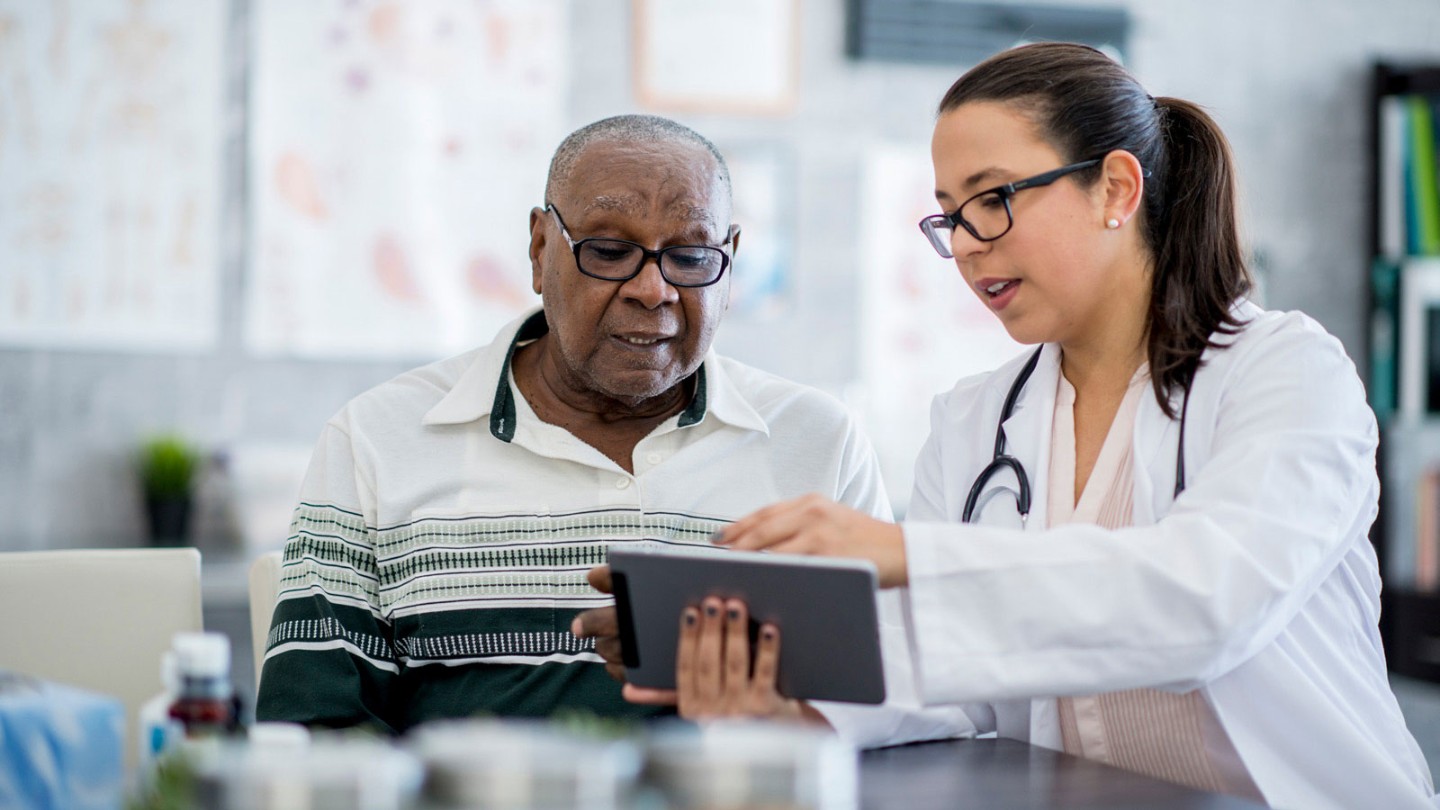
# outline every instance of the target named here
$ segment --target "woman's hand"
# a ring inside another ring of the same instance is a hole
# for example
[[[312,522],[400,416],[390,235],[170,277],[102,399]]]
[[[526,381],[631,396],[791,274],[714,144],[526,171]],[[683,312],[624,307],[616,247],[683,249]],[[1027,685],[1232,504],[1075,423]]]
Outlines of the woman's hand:
[[[768,718],[808,722],[824,722],[823,716],[806,704],[780,695],[776,685],[780,640],[778,628],[768,623],[761,626],[752,668],[748,609],[743,601],[733,599],[726,602],[712,596],[697,606],[688,606],[682,614],[677,659],[676,691],[644,689],[627,684],[623,689],[626,699],[636,703],[676,705],[680,716],[693,721],[729,717]]]
[[[766,550],[785,553],[869,559],[877,566],[881,588],[905,585],[908,580],[903,533],[898,525],[874,519],[863,513],[812,494],[763,508],[727,526],[716,540],[720,544],[739,550]]]

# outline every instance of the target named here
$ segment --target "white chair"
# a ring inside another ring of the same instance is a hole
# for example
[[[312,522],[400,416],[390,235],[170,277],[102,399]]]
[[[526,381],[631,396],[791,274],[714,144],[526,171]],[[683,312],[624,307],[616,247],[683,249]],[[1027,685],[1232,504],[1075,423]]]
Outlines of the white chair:
[[[258,690],[271,620],[278,596],[282,551],[272,551],[261,555],[253,562],[249,570],[249,600],[256,685]]]
[[[202,630],[200,555],[194,547],[159,549],[74,550],[0,553],[0,653],[0,667],[114,696],[124,704],[126,716],[125,757],[127,769],[136,765],[139,706],[163,689],[159,665],[176,632]]]

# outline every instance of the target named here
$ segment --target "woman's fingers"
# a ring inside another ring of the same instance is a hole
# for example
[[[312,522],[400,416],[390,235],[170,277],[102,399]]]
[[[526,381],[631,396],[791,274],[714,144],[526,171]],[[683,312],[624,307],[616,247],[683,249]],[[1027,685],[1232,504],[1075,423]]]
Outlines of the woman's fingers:
[[[807,496],[769,507],[754,515],[756,520],[734,531],[727,529],[724,536],[724,545],[737,550],[760,550],[785,542],[807,526],[814,518],[818,496]]]
[[[676,705],[678,701],[678,692],[674,690],[668,690],[639,687],[626,683],[622,689],[622,696],[627,701],[636,704],[670,706]]]
[[[709,597],[702,601],[698,639],[695,646],[695,659],[694,678],[696,695],[709,712],[718,709],[723,702],[723,658],[725,635],[723,604],[719,598]]]
[[[749,681],[748,700],[748,708],[753,712],[773,705],[780,700],[777,683],[780,648],[780,637],[778,627],[770,623],[765,623],[761,628],[756,648],[753,672]]]
[[[807,718],[803,704],[779,694],[777,682],[781,646],[779,628],[772,623],[764,624],[753,651],[749,631],[751,617],[743,600],[709,597],[698,606],[689,606],[683,614],[677,658],[677,689],[673,692],[624,686],[623,696],[632,702],[651,704],[675,703],[681,716],[695,721],[730,716],[786,718],[799,721]]]
[[[678,704],[681,708],[682,715],[687,716],[686,712],[698,705],[701,699],[697,681],[698,649],[701,626],[699,609],[692,605],[687,607],[682,611],[679,638],[676,655],[676,688]]]
[[[879,520],[861,512],[813,495],[767,507],[733,524],[719,540],[722,545],[739,550],[766,550],[778,553],[846,557],[868,559],[875,563],[882,587],[893,587],[907,584],[908,576],[903,531],[897,524]]]
[[[733,598],[725,604],[726,624],[724,648],[723,708],[728,709],[745,704],[749,689],[751,663],[748,621],[748,610],[744,602]]]

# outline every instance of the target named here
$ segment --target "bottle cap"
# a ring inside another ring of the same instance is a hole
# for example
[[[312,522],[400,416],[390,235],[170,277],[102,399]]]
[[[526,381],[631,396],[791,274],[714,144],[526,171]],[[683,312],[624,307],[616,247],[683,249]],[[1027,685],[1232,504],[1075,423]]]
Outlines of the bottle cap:
[[[187,632],[175,634],[173,645],[180,677],[228,677],[230,669],[230,650],[229,639],[224,634],[209,632]]]

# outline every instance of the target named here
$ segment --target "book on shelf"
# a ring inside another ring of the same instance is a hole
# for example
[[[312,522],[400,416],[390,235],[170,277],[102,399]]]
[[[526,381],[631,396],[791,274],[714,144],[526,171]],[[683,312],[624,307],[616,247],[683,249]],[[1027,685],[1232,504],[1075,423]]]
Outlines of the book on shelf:
[[[1382,258],[1373,262],[1371,272],[1372,310],[1369,322],[1371,332],[1370,341],[1369,375],[1367,389],[1371,407],[1381,419],[1389,417],[1398,408],[1399,302],[1400,263]]]
[[[1398,352],[1397,413],[1407,420],[1418,420],[1440,415],[1440,257],[1407,258],[1399,263],[1398,284],[1399,307],[1396,322],[1398,330]]]
[[[1415,255],[1440,255],[1440,188],[1437,184],[1434,127],[1431,98],[1418,95],[1408,96],[1409,130],[1409,208],[1414,218],[1414,230],[1410,239],[1411,253]]]
[[[1440,156],[1436,122],[1440,115],[1440,96],[1410,94],[1385,96],[1379,99],[1378,120],[1377,194],[1379,210],[1377,246],[1381,255],[1390,257],[1440,255]]]
[[[1411,585],[1418,591],[1434,591],[1440,583],[1440,467],[1430,466],[1421,475],[1417,483],[1417,505],[1413,576]]]
[[[1404,96],[1393,95],[1382,97],[1379,102],[1379,138],[1378,193],[1380,230],[1378,236],[1380,255],[1388,257],[1398,257],[1408,253],[1406,220],[1407,198],[1406,167],[1407,119],[1408,113]]]

